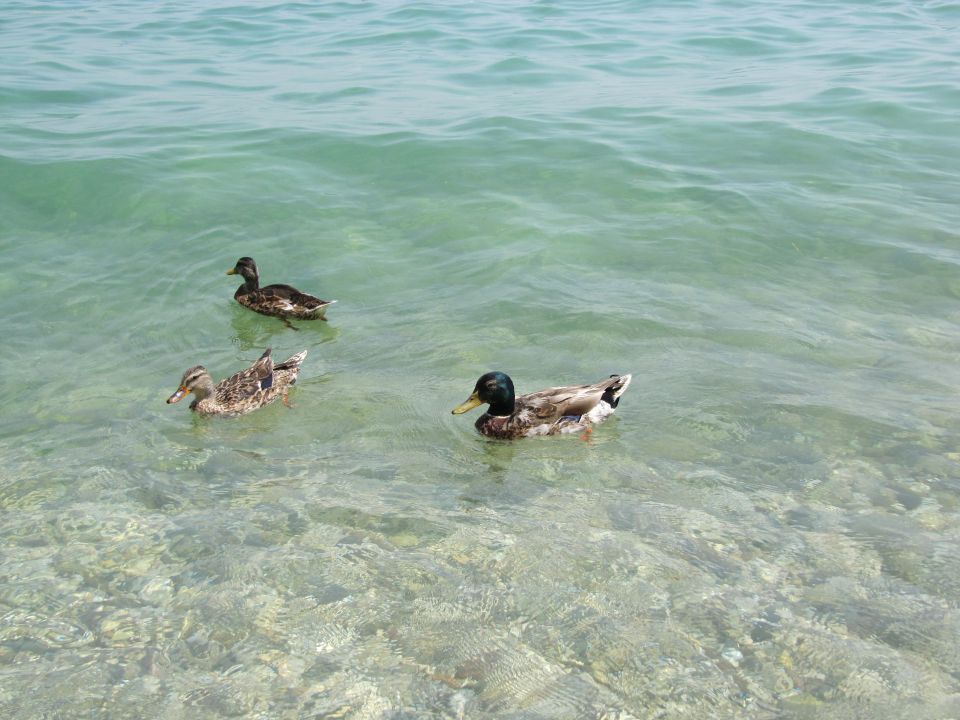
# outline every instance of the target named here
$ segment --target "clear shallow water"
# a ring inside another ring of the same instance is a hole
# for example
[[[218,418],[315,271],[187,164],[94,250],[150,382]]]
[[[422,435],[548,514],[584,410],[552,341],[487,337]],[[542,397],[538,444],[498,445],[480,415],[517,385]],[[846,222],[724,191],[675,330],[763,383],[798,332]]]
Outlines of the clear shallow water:
[[[945,718],[960,715],[960,455],[957,451],[960,326],[958,5],[954,3],[502,3],[163,4],[11,2],[0,11],[0,229],[0,310],[4,318],[0,564],[0,708],[7,717],[675,718]],[[507,445],[477,438],[470,418],[449,415],[481,372],[506,369],[524,391],[633,371],[635,379],[617,414],[585,443],[572,436]],[[310,349],[292,411],[279,405],[233,421],[206,422],[163,402],[187,366],[203,362],[219,378],[249,363],[268,345],[279,355]],[[233,304],[234,279],[222,274],[243,253],[258,259],[265,282],[288,282],[337,300],[328,324],[290,329]]]

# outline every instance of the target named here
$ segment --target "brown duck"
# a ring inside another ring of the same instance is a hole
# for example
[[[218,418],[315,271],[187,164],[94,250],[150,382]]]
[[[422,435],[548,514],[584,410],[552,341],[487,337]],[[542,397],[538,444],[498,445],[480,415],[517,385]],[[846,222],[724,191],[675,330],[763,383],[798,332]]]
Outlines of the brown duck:
[[[195,397],[190,406],[191,410],[204,415],[235,416],[244,414],[264,406],[281,397],[287,405],[289,388],[296,382],[301,364],[307,354],[306,350],[294,355],[275,367],[271,358],[271,349],[268,348],[252,366],[233,375],[215,385],[207,369],[202,366],[195,366],[184,372],[178,390],[166,400],[168,404],[178,402],[188,394],[193,393]]]
[[[325,314],[327,309],[335,300],[322,300],[312,295],[300,291],[290,285],[276,284],[260,287],[258,267],[251,257],[241,257],[233,268],[227,271],[227,275],[241,274],[245,282],[236,290],[234,297],[240,304],[261,314],[279,317],[285,320],[293,319],[306,320],[326,320]]]

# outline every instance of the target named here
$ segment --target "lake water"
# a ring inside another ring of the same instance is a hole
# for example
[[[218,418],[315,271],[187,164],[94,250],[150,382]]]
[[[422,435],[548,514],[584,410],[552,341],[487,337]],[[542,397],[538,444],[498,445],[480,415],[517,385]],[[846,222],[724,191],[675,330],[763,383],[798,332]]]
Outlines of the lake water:
[[[4,321],[0,427],[0,716],[12,718],[444,718],[548,720],[590,718],[955,718],[960,716],[960,4],[948,1],[374,2],[5,2],[0,10],[0,310]],[[520,392],[634,373],[617,414],[585,441],[574,435],[503,444],[476,435],[473,415],[451,416],[486,370],[508,371]],[[219,379],[251,363],[269,345],[277,358],[309,350],[293,400],[232,420],[205,420],[165,401],[187,367],[202,363]],[[298,323],[299,332],[235,304],[236,279],[223,275],[242,254],[257,259],[264,282],[286,282],[337,302],[325,323]]]

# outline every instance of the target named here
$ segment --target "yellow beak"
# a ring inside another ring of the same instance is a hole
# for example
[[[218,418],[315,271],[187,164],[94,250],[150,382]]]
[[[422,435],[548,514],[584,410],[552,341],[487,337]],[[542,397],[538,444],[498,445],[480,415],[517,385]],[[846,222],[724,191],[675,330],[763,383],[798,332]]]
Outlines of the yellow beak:
[[[233,275],[237,274],[235,268],[231,268],[230,270],[226,271],[226,275]]]
[[[479,397],[476,390],[466,401],[452,410],[452,414],[462,414],[484,403]]]
[[[183,397],[191,392],[190,390],[182,386],[166,400],[167,404],[172,404],[180,401]]]

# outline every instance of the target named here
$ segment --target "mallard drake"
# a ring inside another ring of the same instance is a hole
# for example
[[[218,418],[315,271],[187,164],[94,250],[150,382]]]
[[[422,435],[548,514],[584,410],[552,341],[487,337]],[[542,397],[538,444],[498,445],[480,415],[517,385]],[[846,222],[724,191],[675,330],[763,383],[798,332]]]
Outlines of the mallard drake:
[[[608,379],[589,385],[555,387],[516,397],[512,380],[503,372],[494,371],[485,374],[478,379],[472,394],[465,402],[452,410],[452,414],[462,414],[482,404],[489,404],[489,409],[474,423],[477,430],[484,435],[504,439],[575,432],[586,430],[613,414],[631,379],[631,375],[613,375]]]
[[[227,271],[227,275],[241,274],[245,281],[235,292],[234,297],[241,305],[264,315],[280,317],[286,320],[292,319],[309,320],[319,319],[326,320],[325,315],[327,308],[336,300],[326,301],[300,291],[286,284],[275,284],[260,288],[258,266],[251,257],[241,257],[233,268]]]
[[[207,369],[202,366],[195,366],[184,372],[178,390],[166,400],[168,404],[179,402],[187,394],[192,393],[196,396],[189,408],[203,415],[235,416],[244,414],[266,405],[281,397],[287,402],[288,389],[296,382],[301,364],[307,354],[306,350],[294,355],[279,365],[274,366],[269,347],[252,366],[233,375],[215,385]]]

